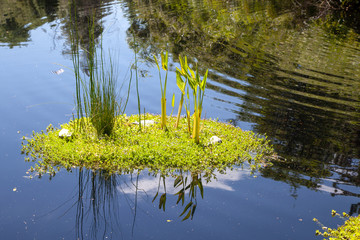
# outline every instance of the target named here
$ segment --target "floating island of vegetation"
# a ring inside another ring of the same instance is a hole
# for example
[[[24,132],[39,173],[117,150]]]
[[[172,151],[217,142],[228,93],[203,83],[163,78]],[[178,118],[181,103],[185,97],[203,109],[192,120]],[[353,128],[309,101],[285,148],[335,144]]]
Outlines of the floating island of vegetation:
[[[184,170],[199,172],[218,170],[241,165],[245,162],[250,163],[251,169],[256,170],[273,155],[273,150],[265,137],[261,137],[250,131],[244,131],[230,124],[211,120],[202,120],[200,128],[200,144],[195,143],[187,129],[187,119],[181,118],[178,128],[173,127],[176,121],[176,117],[167,117],[168,126],[165,131],[160,127],[161,116],[148,114],[142,116],[140,129],[138,121],[138,115],[127,116],[122,114],[116,118],[115,126],[111,136],[97,137],[96,131],[88,121],[83,121],[86,125],[82,131],[77,131],[77,120],[61,125],[61,130],[50,125],[45,132],[33,133],[33,137],[23,141],[22,152],[27,155],[26,160],[36,162],[31,170],[41,174],[47,173],[53,175],[62,168],[70,170],[74,167],[105,171],[110,174],[131,172],[135,169],[140,170],[145,169],[158,172]],[[62,129],[67,129],[70,134],[60,137],[59,134]]]

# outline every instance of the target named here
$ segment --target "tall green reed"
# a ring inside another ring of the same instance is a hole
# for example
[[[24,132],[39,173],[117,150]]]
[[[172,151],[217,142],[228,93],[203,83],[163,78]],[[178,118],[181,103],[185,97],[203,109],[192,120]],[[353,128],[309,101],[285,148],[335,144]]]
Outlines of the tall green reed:
[[[164,81],[164,86],[162,82],[161,72],[160,68],[159,63],[156,56],[154,54],[154,59],[156,63],[159,73],[160,84],[161,88],[161,127],[164,129],[166,129],[166,92],[167,85],[168,71],[168,51],[166,51],[166,53],[161,52],[161,62],[162,68],[166,73]]]
[[[178,69],[177,68],[176,75],[176,81],[177,85],[181,92],[181,96],[178,109],[177,117],[175,125],[175,128],[179,127],[178,126],[182,110],[182,107],[184,103],[185,90],[187,81],[187,78],[185,78],[185,81],[184,81],[181,76],[183,75],[178,71],[182,71]],[[186,111],[188,113],[187,105],[185,105]],[[183,60],[180,55],[180,62],[183,61]],[[188,124],[189,130],[190,133],[190,124]],[[186,55],[185,57],[185,61],[187,62]],[[181,63],[181,67],[182,66],[185,64]],[[188,114],[187,115],[188,117]],[[188,119],[189,121],[189,118]]]
[[[100,50],[99,52],[96,45],[95,30],[95,17],[93,16],[89,23],[88,29],[89,33],[89,43],[86,49],[80,49],[80,41],[79,32],[76,23],[76,15],[73,23],[71,36],[72,50],[72,58],[76,82],[76,105],[78,121],[78,128],[81,132],[86,125],[88,120],[92,124],[96,131],[97,137],[102,137],[106,135],[110,136],[113,131],[116,121],[116,117],[120,112],[121,107],[117,100],[116,81],[117,83],[117,73],[110,55],[106,57],[103,50],[102,44],[102,40],[100,40]],[[80,71],[81,66],[80,55],[81,53],[85,54],[87,59],[87,70],[88,74],[81,74]]]
[[[135,60],[134,64],[136,80],[136,89],[137,93],[138,111],[138,115],[139,127],[139,131],[141,131],[141,105],[139,89],[139,85],[138,68],[138,61],[137,56],[138,50],[138,46],[135,40],[135,34],[134,36],[134,45],[135,49],[134,50]],[[144,114],[145,116],[145,113]]]

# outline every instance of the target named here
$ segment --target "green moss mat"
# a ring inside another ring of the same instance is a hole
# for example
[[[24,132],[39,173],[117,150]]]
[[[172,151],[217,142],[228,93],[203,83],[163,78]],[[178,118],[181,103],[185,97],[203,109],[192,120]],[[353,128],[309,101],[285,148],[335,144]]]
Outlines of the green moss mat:
[[[141,119],[154,120],[159,124],[142,127],[141,132],[138,125],[132,124],[139,119],[137,115],[130,116],[122,115],[117,118],[115,130],[111,136],[99,139],[95,135],[95,130],[89,125],[86,129],[86,134],[76,133],[73,121],[62,125],[61,128],[69,129],[73,134],[68,138],[59,138],[60,129],[49,126],[46,132],[34,133],[31,139],[24,141],[22,151],[27,155],[26,160],[36,162],[34,170],[41,174],[45,172],[53,174],[62,167],[68,170],[74,167],[83,167],[95,170],[103,170],[109,173],[118,173],[146,169],[153,171],[171,171],[179,169],[193,171],[211,171],[215,169],[221,170],[234,165],[240,165],[245,161],[250,163],[251,168],[255,170],[273,154],[273,150],[266,139],[258,136],[250,131],[244,131],[231,125],[211,120],[201,120],[200,144],[195,144],[187,130],[187,124],[186,119],[181,119],[178,130],[173,127],[176,119],[172,117],[167,118],[167,132],[160,128],[160,116],[147,114]],[[212,135],[221,138],[222,142],[208,145]]]

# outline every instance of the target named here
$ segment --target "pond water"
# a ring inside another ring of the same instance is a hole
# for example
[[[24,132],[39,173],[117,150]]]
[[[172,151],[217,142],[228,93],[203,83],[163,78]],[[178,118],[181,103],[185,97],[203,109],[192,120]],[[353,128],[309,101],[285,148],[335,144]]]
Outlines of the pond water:
[[[151,58],[162,50],[169,50],[171,62],[168,87],[168,100],[174,92],[177,102],[179,97],[175,79],[175,67],[179,66],[178,54],[187,55],[191,63],[198,62],[201,72],[210,69],[204,101],[204,116],[231,122],[245,130],[252,130],[271,139],[277,152],[282,158],[252,176],[246,166],[220,173],[210,177],[186,174],[194,190],[177,204],[177,193],[182,186],[173,187],[176,177],[153,176],[145,172],[114,176],[105,180],[104,176],[85,171],[60,172],[50,180],[48,176],[30,179],[26,172],[34,164],[25,162],[20,152],[22,136],[30,136],[32,132],[44,130],[50,123],[56,126],[70,120],[74,111],[75,81],[72,70],[70,33],[71,19],[68,0],[36,1],[20,1],[10,0],[0,2],[0,77],[2,85],[0,89],[0,158],[2,165],[0,172],[0,233],[2,239],[273,239],[316,239],[315,230],[321,228],[311,220],[316,216],[325,226],[334,227],[343,221],[330,217],[331,209],[356,215],[360,210],[360,179],[359,154],[360,132],[360,35],[352,27],[309,21],[317,18],[315,8],[288,1],[205,1],[201,0],[193,1],[135,1],[127,0],[111,1],[77,0],[76,16],[82,47],[86,49],[88,41],[87,23],[96,12],[95,23],[99,43],[101,34],[103,48],[110,51],[115,60],[119,76],[119,87],[128,83],[136,49],[138,62],[141,109],[151,113],[159,113],[161,96],[157,70]],[[137,99],[133,81],[126,113],[133,114],[137,112]],[[183,221],[189,210],[180,216],[191,201],[191,217]],[[82,70],[86,70],[86,58],[84,54]],[[122,87],[122,97],[126,92],[126,87]]]

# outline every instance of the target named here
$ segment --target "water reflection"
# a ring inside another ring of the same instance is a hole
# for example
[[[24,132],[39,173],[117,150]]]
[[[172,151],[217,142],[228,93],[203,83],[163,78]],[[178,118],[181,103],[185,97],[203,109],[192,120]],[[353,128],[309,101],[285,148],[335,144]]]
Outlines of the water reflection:
[[[263,169],[262,176],[288,183],[294,190],[294,195],[299,187],[305,186],[311,189],[325,189],[333,194],[356,195],[356,191],[342,189],[345,184],[360,186],[359,152],[360,134],[359,112],[360,108],[360,96],[358,91],[360,83],[360,51],[359,36],[350,29],[335,35],[322,25],[309,22],[309,18],[319,13],[309,0],[295,5],[293,1],[206,1],[132,1],[122,0],[121,6],[131,25],[127,32],[130,47],[134,46],[133,39],[140,48],[139,56],[146,61],[160,49],[168,49],[176,64],[179,54],[186,54],[191,62],[198,61],[200,66],[211,69],[208,84],[209,92],[207,98],[213,100],[215,108],[233,113],[233,123],[240,125],[245,122],[253,123],[253,130],[266,135],[273,139],[277,152],[284,158],[274,162],[274,166]],[[76,1],[77,9],[70,8],[68,0],[41,1],[6,1],[0,3],[0,8],[3,13],[0,17],[0,42],[10,47],[26,44],[30,38],[30,31],[50,21],[55,28],[61,26],[63,38],[68,39],[64,47],[63,54],[71,53],[71,32],[75,22],[79,30],[81,48],[89,49],[88,24],[95,10],[96,38],[103,33],[103,18],[112,13],[111,0],[103,1],[88,0]],[[336,192],[320,186],[325,181],[335,181]],[[88,58],[85,54],[82,59],[83,69],[86,73]],[[60,19],[61,23],[54,21]]]
[[[12,48],[16,46],[26,46],[29,41],[31,40],[30,31],[39,27],[40,27],[46,23],[51,23],[51,27],[59,34],[62,27],[63,32],[63,37],[67,38],[69,35],[69,26],[76,16],[78,29],[81,36],[82,44],[86,44],[89,32],[86,28],[90,20],[91,16],[95,15],[95,22],[97,32],[96,33],[97,37],[101,34],[102,28],[99,22],[102,18],[112,13],[109,4],[114,1],[110,0],[100,1],[92,0],[56,0],[44,1],[40,0],[20,1],[11,1],[0,1],[0,9],[2,13],[0,16],[0,43],[2,43],[6,46]],[[62,23],[65,24],[59,28]],[[73,5],[76,4],[76,9]],[[62,20],[57,22],[56,20]],[[59,36],[54,36],[55,38]]]
[[[103,172],[94,172],[86,170],[79,170],[78,181],[78,196],[76,204],[76,220],[75,224],[76,234],[76,239],[84,239],[85,236],[90,236],[91,239],[98,239],[99,235],[103,239],[113,234],[118,227],[119,223],[118,216],[119,218],[119,207],[117,203],[118,199],[117,184],[118,186],[117,175],[109,175]],[[86,228],[88,220],[90,223],[87,230]]]
[[[135,171],[131,174],[111,175],[101,171],[95,172],[84,169],[75,171],[78,175],[78,180],[75,184],[77,189],[75,200],[66,201],[72,206],[62,213],[64,206],[60,206],[60,216],[67,215],[68,219],[73,219],[75,239],[135,239],[139,236],[138,231],[144,232],[147,228],[143,224],[150,220],[165,221],[179,226],[179,222],[186,221],[196,224],[212,215],[214,211],[221,215],[215,208],[223,204],[224,199],[220,196],[217,202],[219,192],[226,196],[228,192],[234,191],[233,187],[237,187],[236,191],[242,192],[233,200],[245,204],[248,199],[256,204],[266,205],[270,198],[266,198],[258,202],[259,198],[263,198],[260,193],[253,192],[240,183],[245,181],[247,186],[251,181],[251,186],[257,188],[256,178],[250,175],[250,170],[245,169],[228,170],[222,173],[215,172],[210,175],[206,175],[181,171],[172,174],[150,173],[146,171],[139,172]],[[359,203],[346,206],[350,215],[356,215],[359,211]],[[225,214],[231,214],[232,209],[240,209],[245,212],[244,206],[237,206],[231,205]],[[208,203],[216,204],[209,208]],[[210,191],[215,188],[220,191]],[[243,218],[248,221],[249,216]],[[268,189],[271,195],[272,190]],[[289,200],[280,200],[287,202]]]
[[[30,38],[30,30],[35,29],[40,26],[47,22],[51,22],[55,19],[59,4],[59,0],[42,1],[38,0],[24,1],[11,0],[9,1],[0,1],[0,8],[1,12],[0,17],[0,42],[11,48],[15,46],[19,46],[26,45]]]
[[[279,4],[274,1],[269,1],[265,4],[251,1],[242,2],[238,1],[223,2],[213,1],[209,4],[205,4],[201,1],[169,1],[133,2],[127,1],[128,6],[138,13],[129,15],[132,23],[129,31],[134,32],[142,49],[140,54],[145,60],[158,49],[169,49],[176,63],[178,54],[186,54],[193,62],[198,61],[200,66],[205,66],[211,69],[207,86],[213,94],[206,97],[213,99],[220,109],[225,107],[237,116],[232,120],[237,124],[245,122],[255,123],[253,130],[272,138],[279,153],[284,159],[274,162],[274,166],[263,171],[263,176],[287,182],[295,189],[302,185],[316,190],[322,178],[334,178],[338,181],[358,185],[360,178],[359,153],[358,149],[360,125],[359,119],[360,97],[358,91],[360,80],[360,70],[357,63],[360,61],[358,36],[351,31],[344,32],[340,39],[331,34],[324,28],[315,23],[306,25],[297,24],[299,19],[298,8],[292,9],[293,4],[289,2]],[[313,12],[310,7],[307,17]]]
[[[179,219],[183,220],[192,220],[195,216],[195,211],[198,206],[198,198],[203,199],[205,195],[203,183],[210,186],[212,181],[221,182],[222,187],[227,184],[230,176],[232,176],[232,180],[241,179],[240,175],[249,175],[251,171],[238,171],[230,172],[227,176],[219,173],[207,174],[203,174],[184,172],[180,171],[176,173],[168,174],[141,172],[137,172],[126,175],[110,175],[105,172],[99,171],[95,172],[84,169],[80,169],[78,172],[77,194],[76,201],[72,206],[76,208],[75,225],[75,229],[76,239],[101,239],[122,237],[127,234],[120,231],[125,226],[130,226],[132,237],[136,231],[137,211],[147,212],[150,211],[142,208],[138,210],[138,201],[151,201],[161,210],[166,211],[168,205],[172,206],[180,209]],[[127,214],[129,209],[131,213],[131,218]],[[211,187],[217,187],[216,182]],[[126,207],[120,204],[126,202]],[[232,189],[228,185],[226,189]]]
[[[356,214],[360,214],[360,203],[356,203],[358,204],[352,204],[350,210],[349,215],[351,216],[355,214],[356,216]]]

